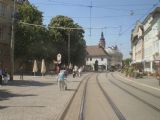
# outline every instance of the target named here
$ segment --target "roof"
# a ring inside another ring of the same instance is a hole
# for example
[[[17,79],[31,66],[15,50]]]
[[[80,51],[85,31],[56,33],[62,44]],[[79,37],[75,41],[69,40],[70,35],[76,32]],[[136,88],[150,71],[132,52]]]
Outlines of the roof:
[[[139,21],[137,21],[135,26],[132,32],[132,36],[134,37],[138,35],[138,30],[139,28],[143,29],[143,26],[141,22]]]
[[[100,47],[97,45],[93,46],[88,46],[86,47],[87,55],[88,56],[98,57],[99,56],[106,56],[107,58],[108,55],[106,51],[101,47]]]
[[[145,24],[148,20],[148,19],[154,15],[156,13],[160,13],[160,7],[156,7],[152,12],[148,14],[146,18],[144,19],[143,24]]]
[[[106,50],[109,55],[112,56],[123,57],[122,53],[119,51],[117,50],[119,49],[114,49],[110,47],[109,46]]]

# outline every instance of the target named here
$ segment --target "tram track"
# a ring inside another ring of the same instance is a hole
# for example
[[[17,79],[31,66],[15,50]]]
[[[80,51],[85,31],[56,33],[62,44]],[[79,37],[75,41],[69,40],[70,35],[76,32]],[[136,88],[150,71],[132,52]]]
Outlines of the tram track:
[[[89,79],[87,79],[87,80],[84,87],[83,94],[81,102],[81,104],[79,116],[79,120],[84,120],[85,118],[85,108],[86,98],[86,94],[88,82]]]
[[[76,91],[70,101],[62,114],[59,119],[60,120],[65,120],[69,118],[66,117],[69,112],[70,109],[72,109],[71,106],[73,102],[76,98],[76,94],[77,96],[79,89],[80,91],[80,88],[84,81],[85,83],[84,88],[81,100],[80,107],[80,108],[77,119],[80,120],[84,120],[84,112],[85,102],[86,98],[85,100],[86,96],[86,91],[89,78],[90,80],[91,75],[89,75],[85,77],[80,83]],[[79,109],[78,107],[77,109]]]
[[[112,118],[122,120],[126,120],[126,119],[108,94],[104,89],[99,81],[98,74],[96,74],[96,77],[89,77],[86,79],[82,81],[86,83],[81,84],[83,88],[82,94],[80,100],[79,104],[80,103],[79,107],[74,106],[74,108],[71,107],[71,104],[74,104],[72,99],[70,104],[66,109],[66,110],[63,114],[60,120],[66,120],[66,118],[72,120],[73,120],[73,117],[71,119],[71,114],[67,116],[70,116],[70,117],[66,117],[67,115],[69,113],[69,109],[78,109],[79,113],[75,115],[79,115],[76,118],[76,120],[86,120],[93,116],[90,116],[91,115],[96,115],[93,113],[91,112],[95,111],[97,112],[96,116],[101,119],[101,117],[106,120],[107,119]],[[95,98],[94,97],[98,99],[101,104],[103,104],[102,106],[106,108],[108,113],[101,113],[102,108],[101,107],[97,102],[98,106],[94,105],[96,104],[94,100],[91,98]],[[95,94],[97,95],[97,93],[100,94],[101,97],[99,98],[94,95],[94,93],[90,93],[93,84],[94,85],[97,87],[93,88],[96,92]],[[107,114],[111,116],[110,117],[106,116]],[[75,99],[76,97],[76,95],[75,95],[73,99]],[[95,82],[93,83],[92,83],[94,80],[95,78]],[[99,111],[95,109],[99,109],[101,111]],[[94,101],[89,101],[92,99]],[[90,115],[88,117],[88,112]],[[87,83],[90,81],[90,84]],[[92,109],[90,108],[94,108],[94,110]],[[91,86],[89,87],[88,85],[89,85]],[[112,115],[109,114],[112,113]],[[79,87],[78,90],[80,89]],[[74,111],[76,110],[71,110]],[[78,94],[77,92],[76,94]],[[91,103],[88,103],[89,102]],[[99,108],[96,108],[97,107]],[[75,120],[75,117],[74,119]]]
[[[119,120],[126,120],[126,119],[122,113],[121,112],[113,101],[108,94],[103,88],[100,83],[98,79],[98,75],[97,74],[96,79],[97,83],[100,89],[104,96],[111,106],[117,116]]]
[[[118,81],[123,82],[121,83],[125,84],[133,88],[145,93],[150,95],[158,99],[160,99],[160,96],[156,95],[152,93],[139,88],[134,86],[135,85],[132,85],[121,80]],[[117,79],[112,73],[111,75],[114,79],[115,78],[116,81]]]
[[[156,106],[155,106],[141,98],[137,96],[131,92],[122,87],[116,83],[114,82],[110,79],[108,79],[110,83],[114,85],[122,90],[128,94],[132,96],[137,99],[151,108],[158,112],[160,112],[160,108]],[[117,80],[114,78],[113,78],[113,79]],[[106,75],[107,75],[107,74],[106,73]],[[112,75],[112,77],[113,77],[113,76]]]

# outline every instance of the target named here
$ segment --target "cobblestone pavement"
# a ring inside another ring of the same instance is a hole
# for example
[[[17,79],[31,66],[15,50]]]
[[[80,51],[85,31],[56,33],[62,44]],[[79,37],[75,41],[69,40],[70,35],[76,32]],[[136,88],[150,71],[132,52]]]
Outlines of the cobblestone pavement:
[[[24,80],[19,80],[19,76],[14,76],[15,81],[9,81],[8,85],[4,85],[0,87],[0,120],[54,120],[58,118],[66,106],[69,101],[72,97],[73,94],[76,90],[80,82],[87,74],[84,74],[80,77],[73,78],[70,75],[67,79],[68,90],[66,91],[60,91],[56,80],[56,76],[46,76],[42,78],[43,77],[37,76],[36,77],[30,76],[24,76]]]

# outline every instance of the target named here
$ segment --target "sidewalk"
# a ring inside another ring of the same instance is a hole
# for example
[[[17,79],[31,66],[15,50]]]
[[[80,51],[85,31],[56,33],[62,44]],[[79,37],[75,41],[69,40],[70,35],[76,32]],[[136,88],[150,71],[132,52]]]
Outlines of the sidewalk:
[[[78,86],[80,82],[87,74],[83,74],[79,79],[79,77],[73,78],[70,76],[67,78],[68,82],[68,90],[66,91],[60,91],[58,86],[57,83],[56,76],[46,76],[43,78],[39,76],[38,77],[28,76],[24,76],[24,80],[19,80],[19,76],[14,76],[15,81],[9,81],[9,85],[4,85],[0,87],[0,120],[54,120],[59,117],[62,112],[72,97]]]
[[[131,78],[126,77],[123,73],[118,72],[118,75],[122,76],[124,78],[135,81],[136,82],[144,84],[152,87],[160,89],[159,82],[155,77],[151,76],[143,76],[143,78],[139,78],[135,79],[137,78],[133,78],[129,77]]]

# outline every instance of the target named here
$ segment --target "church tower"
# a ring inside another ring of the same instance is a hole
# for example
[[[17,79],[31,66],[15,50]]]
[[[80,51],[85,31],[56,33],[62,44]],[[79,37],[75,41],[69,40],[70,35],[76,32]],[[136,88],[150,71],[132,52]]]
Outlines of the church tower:
[[[105,40],[103,33],[102,31],[101,36],[99,43],[99,46],[105,48],[105,43],[106,45]]]

